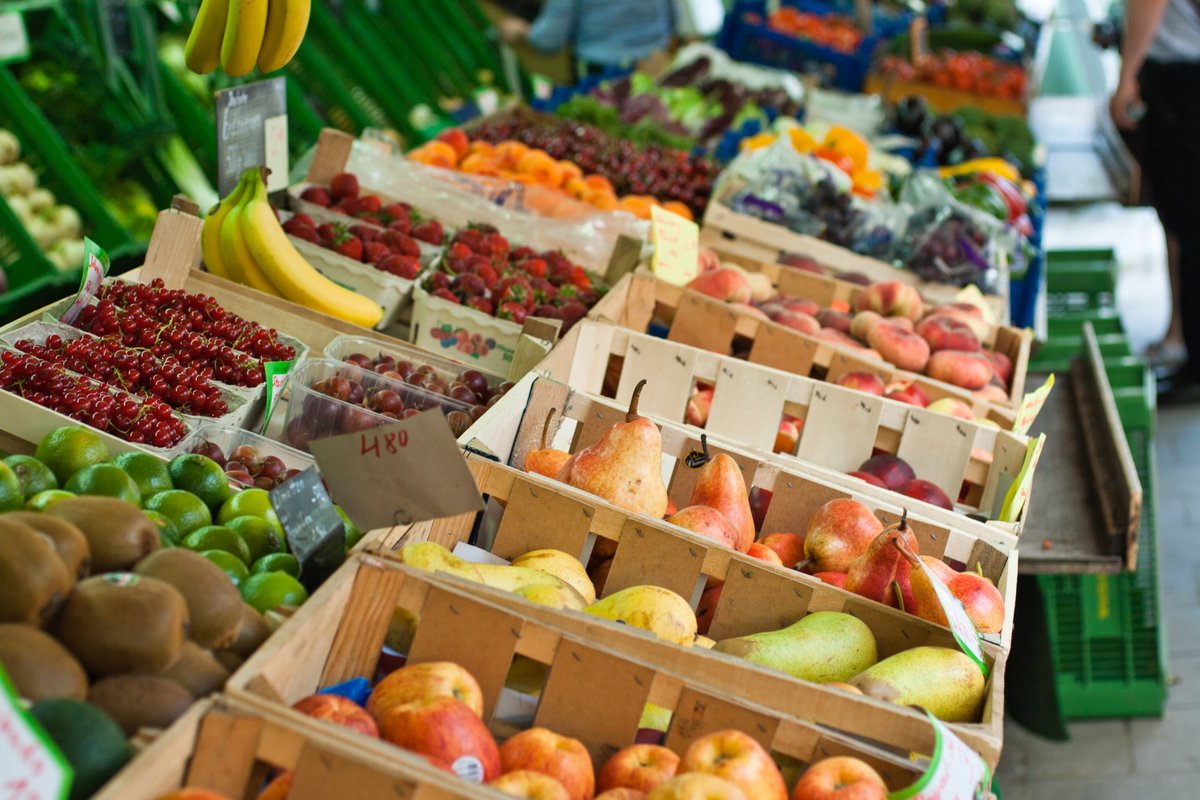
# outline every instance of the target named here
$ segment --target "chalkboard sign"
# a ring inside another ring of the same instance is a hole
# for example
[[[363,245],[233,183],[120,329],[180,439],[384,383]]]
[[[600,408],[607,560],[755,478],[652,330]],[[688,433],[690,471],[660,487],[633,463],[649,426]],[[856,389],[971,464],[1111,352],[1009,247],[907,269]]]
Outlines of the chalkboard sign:
[[[248,168],[265,166],[272,171],[268,184],[269,192],[286,188],[288,165],[287,161],[286,88],[285,78],[278,77],[221,90],[215,95],[218,160],[218,192],[224,197],[234,189],[242,173]]]
[[[345,533],[343,523],[330,498],[315,467],[310,468],[273,489],[269,493],[270,502],[281,522],[290,551],[300,563],[300,581],[310,593],[342,564],[344,559]]]

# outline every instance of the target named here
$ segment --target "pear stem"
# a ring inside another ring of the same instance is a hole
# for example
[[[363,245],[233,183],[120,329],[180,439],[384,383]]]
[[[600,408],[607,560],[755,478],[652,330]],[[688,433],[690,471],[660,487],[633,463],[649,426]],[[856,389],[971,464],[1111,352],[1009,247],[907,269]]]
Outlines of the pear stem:
[[[893,546],[897,549],[908,562],[914,566],[920,566],[919,559],[908,547],[899,536],[894,536],[890,541]]]
[[[643,379],[638,382],[633,391],[626,417],[626,422],[629,423],[633,422],[640,418],[638,412],[638,404],[641,392],[648,380]]]
[[[541,434],[540,445],[540,449],[547,449],[548,443],[548,436],[551,422],[554,416],[557,412],[557,408],[552,408],[548,413],[544,422]]]
[[[707,443],[707,435],[704,433],[701,434],[701,448],[703,455],[703,463],[706,464],[711,461],[711,455],[710,455]]]
[[[802,572],[808,568],[814,563],[813,559],[809,558],[796,563],[793,567],[794,570]]]

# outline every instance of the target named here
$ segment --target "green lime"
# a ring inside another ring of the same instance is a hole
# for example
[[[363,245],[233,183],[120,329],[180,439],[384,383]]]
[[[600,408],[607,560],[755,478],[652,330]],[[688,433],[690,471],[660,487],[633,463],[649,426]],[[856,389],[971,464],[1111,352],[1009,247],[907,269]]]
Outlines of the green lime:
[[[299,563],[295,556],[288,553],[274,553],[262,557],[254,562],[251,567],[251,574],[258,574],[276,572],[283,572],[298,579],[300,570]]]
[[[76,496],[72,492],[56,489],[39,492],[28,499],[25,505],[25,510],[38,511],[43,511],[57,501]]]
[[[40,492],[59,488],[58,482],[50,468],[32,456],[22,455],[12,455],[3,459],[3,463],[10,467],[16,474],[21,484],[25,501]]]
[[[183,454],[173,459],[168,466],[169,475],[175,487],[195,494],[214,512],[222,506],[231,496],[233,492],[229,485],[229,480],[220,464],[205,456],[198,454]]]
[[[119,455],[113,459],[111,463],[123,469],[136,483],[143,498],[148,498],[160,492],[170,490],[174,488],[166,463],[161,459],[149,453],[131,451]]]
[[[14,470],[6,464],[0,462],[0,512],[19,510],[23,508],[25,501],[25,497],[21,481]]]
[[[295,577],[283,572],[267,572],[254,574],[239,587],[244,601],[263,614],[282,606],[300,606],[307,598],[307,592]]]
[[[145,501],[144,509],[159,512],[172,522],[180,537],[184,537],[198,529],[212,524],[212,516],[207,506],[196,496],[186,491],[175,489],[157,493]]]
[[[210,550],[220,550],[228,552],[236,556],[248,567],[251,562],[249,548],[236,532],[224,526],[214,525],[209,525],[194,531],[184,538],[183,547],[199,552]]]
[[[160,543],[163,548],[179,546],[181,538],[177,529],[173,522],[168,517],[157,511],[143,509],[142,513],[158,527]]]
[[[240,586],[249,578],[250,573],[246,565],[236,556],[226,551],[213,549],[200,552],[203,556],[221,568],[229,577],[235,586]]]
[[[98,433],[91,429],[79,426],[67,426],[55,429],[46,435],[38,445],[35,454],[36,458],[48,466],[56,477],[60,485],[64,484],[72,475],[85,467],[107,461],[109,457],[106,445]]]
[[[246,543],[250,550],[252,562],[270,554],[283,552],[286,548],[282,538],[271,524],[266,520],[260,517],[245,515],[230,520],[224,524],[237,533]]]
[[[341,506],[334,504],[335,509],[341,518],[343,523],[345,535],[345,548],[348,552],[362,539],[363,533],[354,523]]]
[[[274,527],[281,538],[284,534],[282,526],[270,502],[268,493],[265,489],[249,488],[238,492],[223,505],[217,514],[216,520],[220,525],[240,516],[255,516],[265,519]]]
[[[113,464],[102,463],[90,465],[77,472],[68,480],[63,488],[78,495],[94,495],[114,497],[124,500],[136,506],[141,506],[142,496],[135,481],[121,468]]]

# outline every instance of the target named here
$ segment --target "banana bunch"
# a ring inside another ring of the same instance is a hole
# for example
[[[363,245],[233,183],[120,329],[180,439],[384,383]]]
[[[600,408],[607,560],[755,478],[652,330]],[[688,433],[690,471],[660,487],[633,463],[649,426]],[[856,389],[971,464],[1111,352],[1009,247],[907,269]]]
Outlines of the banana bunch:
[[[252,168],[245,172],[236,188],[209,213],[205,220],[201,236],[203,258],[208,272],[351,323],[370,328],[382,319],[383,309],[371,300],[331,281],[307,263],[288,238],[268,201],[266,188],[260,169]]]
[[[228,75],[236,77],[246,75],[257,65],[261,73],[266,74],[282,68],[292,59],[302,43],[310,16],[311,0],[203,0],[185,47],[186,62],[189,69],[199,74],[211,73],[219,64]]]

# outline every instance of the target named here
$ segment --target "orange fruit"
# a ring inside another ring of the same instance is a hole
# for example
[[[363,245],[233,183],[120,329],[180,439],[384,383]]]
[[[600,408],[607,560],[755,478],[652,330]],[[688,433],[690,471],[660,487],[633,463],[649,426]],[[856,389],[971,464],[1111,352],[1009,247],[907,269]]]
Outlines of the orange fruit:
[[[586,184],[591,188],[597,190],[605,190],[611,193],[615,194],[614,188],[608,179],[600,175],[591,174],[585,177]]]
[[[184,787],[180,789],[158,797],[157,800],[230,800],[230,798],[226,795],[204,789]]]
[[[579,166],[573,162],[566,160],[560,160],[558,164],[563,174],[564,184],[572,179],[582,178],[583,174]]]
[[[456,128],[441,131],[435,139],[449,144],[456,152],[457,158],[461,159],[469,153],[470,141],[466,133],[461,130]]]
[[[505,168],[512,169],[519,163],[521,159],[530,149],[522,143],[511,140],[507,140],[496,146],[496,153],[501,163]]]
[[[493,159],[497,157],[495,147],[489,142],[482,140],[474,140],[469,143],[468,150],[469,154],[476,154],[485,156]]]
[[[694,215],[690,208],[686,205],[678,201],[669,201],[662,204],[664,209],[690,220],[694,220]]]
[[[495,176],[499,174],[500,170],[496,160],[490,156],[480,153],[471,153],[462,160],[459,165],[460,170],[467,173],[480,175]]]

